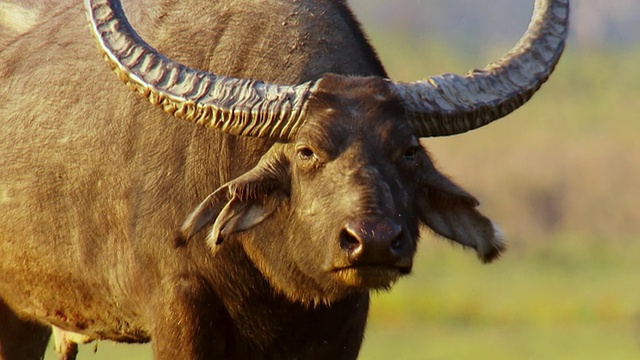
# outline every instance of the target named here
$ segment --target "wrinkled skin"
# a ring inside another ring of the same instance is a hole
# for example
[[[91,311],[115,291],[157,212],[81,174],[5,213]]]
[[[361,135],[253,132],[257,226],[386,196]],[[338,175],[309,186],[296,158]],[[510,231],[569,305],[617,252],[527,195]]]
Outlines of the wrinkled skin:
[[[156,359],[261,358],[354,359],[361,345],[371,289],[386,289],[410,270],[421,224],[476,251],[485,262],[497,257],[502,245],[491,222],[475,210],[477,201],[438,172],[403,119],[402,107],[383,79],[384,70],[343,6],[321,1],[304,11],[292,4],[268,3],[273,19],[260,18],[245,4],[199,4],[195,10],[186,2],[149,4],[129,2],[131,21],[143,37],[174,58],[192,66],[234,76],[249,76],[280,83],[297,83],[331,73],[380,76],[346,84],[342,76],[326,75],[322,87],[310,104],[308,121],[290,143],[230,136],[175,119],[152,108],[119,83],[101,59],[88,32],[83,7],[61,3],[46,20],[18,37],[0,53],[0,90],[4,102],[0,112],[3,128],[0,138],[0,264],[0,319],[9,319],[0,333],[0,359],[39,359],[49,332],[45,326],[54,325],[84,341],[107,339],[126,342],[152,342]],[[32,354],[10,349],[33,348]],[[281,37],[283,22],[290,37]],[[200,32],[192,24],[205,24]]]

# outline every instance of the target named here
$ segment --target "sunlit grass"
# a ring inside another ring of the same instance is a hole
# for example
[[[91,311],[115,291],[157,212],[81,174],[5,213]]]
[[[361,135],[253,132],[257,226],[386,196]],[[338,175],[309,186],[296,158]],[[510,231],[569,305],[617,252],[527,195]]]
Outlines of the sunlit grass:
[[[374,299],[368,336],[362,354],[361,359],[443,359],[599,359],[603,358],[632,359],[640,357],[640,293],[637,288],[637,261],[640,245],[622,244],[602,245],[600,240],[566,236],[547,240],[545,245],[538,245],[526,252],[516,251],[488,267],[473,261],[473,255],[432,239],[422,242],[415,276],[398,284],[391,293]]]
[[[503,324],[499,323],[467,325],[441,322],[404,325],[390,328],[374,327],[369,331],[368,340],[360,356],[363,360],[386,359],[425,360],[433,359],[442,360],[475,359],[508,360],[519,359],[544,360],[589,359],[637,359],[640,354],[635,344],[636,340],[629,329],[613,325],[605,327],[591,324],[583,325],[557,325]]]
[[[509,252],[495,264],[483,265],[473,259],[473,254],[434,240],[423,241],[416,264],[415,275],[398,284],[390,294],[375,299],[373,314],[385,318],[414,320],[422,316],[426,319],[472,323],[494,322],[507,324],[524,322],[536,325],[546,325],[558,323],[619,322],[640,315],[640,293],[634,288],[637,281],[637,257],[640,252],[640,246],[634,243],[602,245],[600,240],[567,237],[549,238],[544,245],[538,245],[531,249]]]

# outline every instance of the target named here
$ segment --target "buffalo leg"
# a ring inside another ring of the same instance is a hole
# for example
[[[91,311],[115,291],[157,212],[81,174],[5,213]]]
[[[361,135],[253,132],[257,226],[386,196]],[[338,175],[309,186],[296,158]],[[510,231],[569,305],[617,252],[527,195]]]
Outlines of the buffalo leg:
[[[59,355],[59,360],[75,360],[78,352],[78,344],[70,339],[67,335],[68,333],[57,327],[53,325],[54,349]]]
[[[158,301],[153,304],[152,319],[153,326],[151,342],[156,360],[180,359],[189,360],[223,358],[224,350],[221,345],[221,341],[214,341],[215,338],[220,336],[220,330],[215,326],[217,322],[213,313],[209,309],[217,307],[211,303],[212,299],[211,292],[200,279],[192,276],[175,277],[170,281],[166,281],[162,295],[157,297]]]
[[[43,359],[51,333],[51,329],[47,326],[38,323],[25,320],[20,318],[0,299],[0,360],[20,360]]]
[[[59,355],[59,360],[76,360],[76,358],[78,351],[78,344],[71,342],[65,342],[63,347],[60,347],[56,348],[56,351]]]

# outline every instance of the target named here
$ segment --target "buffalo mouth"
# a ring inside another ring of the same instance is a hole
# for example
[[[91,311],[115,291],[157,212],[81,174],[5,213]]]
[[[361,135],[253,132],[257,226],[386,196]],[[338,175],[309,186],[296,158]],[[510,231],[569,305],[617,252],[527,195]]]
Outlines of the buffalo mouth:
[[[365,264],[361,265],[352,265],[333,269],[332,272],[340,281],[346,285],[364,289],[388,289],[402,276],[411,273],[411,266],[400,267],[391,265],[380,265]]]

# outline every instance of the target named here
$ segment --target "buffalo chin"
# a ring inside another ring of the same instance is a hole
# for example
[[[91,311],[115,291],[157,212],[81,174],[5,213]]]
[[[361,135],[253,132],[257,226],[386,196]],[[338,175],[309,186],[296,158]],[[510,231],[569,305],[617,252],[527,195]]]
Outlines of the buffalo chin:
[[[347,286],[365,290],[389,290],[395,282],[403,275],[408,273],[401,268],[386,266],[355,266],[335,270],[334,273],[340,282]]]

